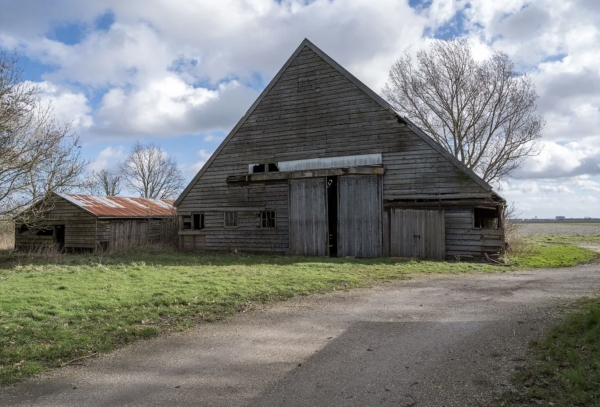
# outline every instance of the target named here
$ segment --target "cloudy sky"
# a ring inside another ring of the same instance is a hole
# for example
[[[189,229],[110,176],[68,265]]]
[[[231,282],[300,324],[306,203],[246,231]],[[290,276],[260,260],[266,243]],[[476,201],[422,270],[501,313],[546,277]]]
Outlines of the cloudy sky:
[[[83,154],[93,161],[91,169],[111,168],[136,140],[157,142],[177,158],[189,179],[195,174],[303,39],[307,37],[378,93],[385,82],[390,65],[405,52],[414,53],[432,38],[467,37],[478,57],[485,58],[493,48],[507,52],[521,71],[530,74],[540,95],[538,110],[548,121],[543,133],[544,152],[528,161],[512,182],[501,186],[503,196],[515,203],[524,217],[585,216],[600,217],[600,0],[417,1],[413,0],[102,0],[0,0],[0,49],[19,51],[27,80],[39,83],[45,101],[51,101],[60,120],[71,122],[84,143]]]

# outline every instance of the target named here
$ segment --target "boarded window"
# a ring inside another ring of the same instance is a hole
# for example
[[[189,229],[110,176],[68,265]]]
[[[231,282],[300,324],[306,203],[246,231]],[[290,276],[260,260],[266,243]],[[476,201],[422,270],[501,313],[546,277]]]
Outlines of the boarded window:
[[[260,219],[260,227],[265,228],[274,228],[276,225],[276,220],[275,211],[262,211],[259,213]]]
[[[474,228],[491,229],[495,229],[499,228],[499,213],[497,209],[483,208],[473,208],[474,222]]]
[[[201,214],[194,214],[192,215],[193,223],[192,229],[195,230],[201,230],[205,228],[205,217],[203,213]]]
[[[225,227],[237,227],[238,225],[238,213],[236,212],[225,212],[224,217],[224,221]]]

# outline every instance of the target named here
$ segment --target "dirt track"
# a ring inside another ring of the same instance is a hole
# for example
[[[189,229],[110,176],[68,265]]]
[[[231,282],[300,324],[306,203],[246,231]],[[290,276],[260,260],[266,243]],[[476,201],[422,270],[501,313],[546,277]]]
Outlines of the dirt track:
[[[481,406],[508,386],[507,377],[524,355],[528,342],[558,318],[560,306],[572,299],[600,290],[600,265],[570,268],[484,275],[433,276],[379,285],[373,288],[302,297],[239,315],[224,322],[204,325],[192,331],[138,343],[80,366],[65,368],[48,377],[33,380],[0,390],[0,406],[400,406]]]

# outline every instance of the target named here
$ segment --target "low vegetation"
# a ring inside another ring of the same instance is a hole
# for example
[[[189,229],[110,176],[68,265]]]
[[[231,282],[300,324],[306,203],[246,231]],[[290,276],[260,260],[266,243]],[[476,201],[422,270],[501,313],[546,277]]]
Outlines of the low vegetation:
[[[212,321],[245,309],[255,302],[264,303],[288,298],[292,296],[367,285],[371,282],[405,278],[413,273],[455,273],[496,272],[521,268],[567,266],[595,260],[598,254],[578,247],[553,243],[542,243],[526,255],[512,256],[510,266],[471,263],[422,261],[411,259],[349,259],[309,258],[294,256],[224,255],[203,255],[187,253],[152,252],[139,250],[110,255],[23,256],[15,254],[4,256],[0,264],[0,383],[6,384],[69,362],[113,349],[133,340],[152,337],[162,332],[186,329],[204,321]]]
[[[575,406],[600,406],[600,298],[582,300],[563,323],[552,328],[543,339],[531,343],[530,358],[525,367],[512,378],[517,386],[517,391],[505,394],[502,401],[502,405],[536,405]]]

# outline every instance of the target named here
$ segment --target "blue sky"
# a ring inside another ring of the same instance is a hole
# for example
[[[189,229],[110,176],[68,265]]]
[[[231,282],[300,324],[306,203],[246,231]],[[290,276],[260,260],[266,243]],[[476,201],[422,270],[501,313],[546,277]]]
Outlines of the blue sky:
[[[397,0],[280,0],[165,1],[67,0],[23,2],[0,0],[0,49],[19,51],[26,79],[41,85],[43,101],[53,103],[58,119],[71,122],[84,145],[83,154],[92,161],[91,170],[115,166],[135,141],[156,142],[176,157],[186,175],[191,179],[259,94],[303,38],[307,37],[377,92],[384,86],[390,65],[406,51],[413,55],[433,38],[463,37],[469,41],[477,57],[484,58],[497,48],[509,54],[521,71],[531,75],[540,96],[538,108],[548,122],[543,134],[544,151],[539,156],[528,160],[513,181],[498,186],[509,201],[514,201],[524,216],[552,217],[558,215],[600,217],[600,28],[600,6],[595,0],[508,0],[504,2],[448,0],[415,1]]]

